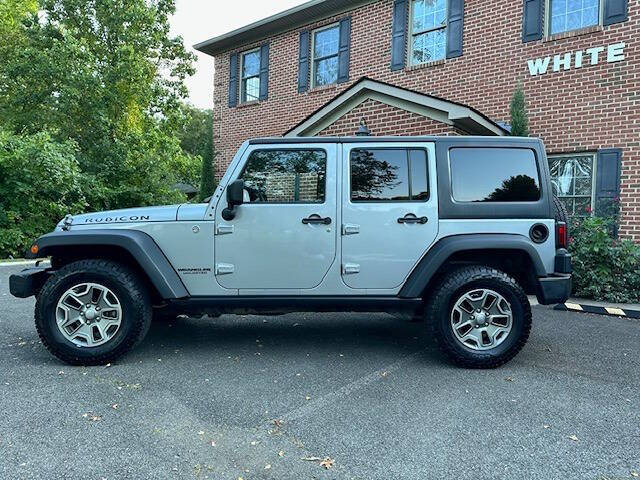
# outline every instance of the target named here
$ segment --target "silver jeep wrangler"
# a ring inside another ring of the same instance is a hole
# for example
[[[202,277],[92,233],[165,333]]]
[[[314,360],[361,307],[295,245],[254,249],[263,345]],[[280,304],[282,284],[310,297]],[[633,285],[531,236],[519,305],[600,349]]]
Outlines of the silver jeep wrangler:
[[[242,314],[281,314],[293,312],[408,312],[421,316],[444,352],[457,365],[474,368],[498,367],[511,359],[524,347],[531,329],[532,316],[527,294],[535,294],[542,305],[566,301],[571,291],[571,258],[567,251],[566,212],[553,194],[544,146],[537,138],[437,137],[266,138],[244,142],[208,203],[133,209],[67,216],[53,232],[36,240],[27,255],[31,258],[51,257],[51,267],[28,269],[10,278],[11,293],[18,297],[36,296],[35,323],[43,344],[59,359],[75,365],[105,364],[125,354],[144,338],[154,316]]]

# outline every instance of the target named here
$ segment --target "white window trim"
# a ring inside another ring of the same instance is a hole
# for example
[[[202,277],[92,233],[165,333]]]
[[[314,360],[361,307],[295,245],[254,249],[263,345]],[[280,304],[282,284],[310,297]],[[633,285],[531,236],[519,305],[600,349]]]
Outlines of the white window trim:
[[[595,26],[603,26],[603,20],[604,0],[598,0],[599,6],[598,19],[598,23],[594,25],[586,27],[582,27],[577,29],[569,30],[564,31],[553,34],[551,32],[551,15],[551,4],[552,0],[545,0],[544,27],[546,39],[555,35],[561,35],[582,30],[588,28]]]
[[[246,100],[245,83],[246,80],[252,78],[258,78],[259,86],[260,89],[260,70],[258,71],[258,75],[248,77],[244,77],[244,59],[247,54],[256,53],[256,51],[260,57],[260,47],[252,49],[240,53],[240,84],[239,86],[240,90],[240,94],[239,96],[241,104],[254,102],[259,100],[259,98],[254,100]]]
[[[416,0],[410,0],[409,24],[408,28],[409,36],[409,47],[407,53],[407,64],[411,66],[422,65],[430,63],[434,61],[438,61],[443,59],[433,60],[425,62],[413,62],[413,51],[415,36],[438,30],[446,29],[448,16],[449,0],[445,0],[445,23],[442,25],[419,31],[418,33],[414,32],[413,25],[414,11]],[[445,57],[442,59],[446,58],[446,34],[445,37]]]
[[[592,157],[593,166],[592,175],[591,198],[591,202],[592,214],[596,207],[596,195],[597,177],[598,157],[597,152],[589,151],[583,152],[571,152],[548,155],[549,170],[551,167],[551,161],[556,158],[563,158],[577,156],[588,156]],[[559,198],[584,198],[586,195],[558,195]],[[573,216],[574,212],[570,212],[568,215]]]
[[[338,22],[315,29],[311,33],[311,53],[310,57],[311,61],[311,84],[313,89],[319,86],[316,83],[316,67],[315,46],[315,42],[316,34],[323,31],[335,28],[338,28],[339,35],[340,37],[340,26],[339,22]],[[339,56],[340,47],[338,44],[338,50],[335,55],[328,56],[320,58],[323,59],[330,58]],[[337,77],[335,82],[321,86],[332,85],[337,84]]]

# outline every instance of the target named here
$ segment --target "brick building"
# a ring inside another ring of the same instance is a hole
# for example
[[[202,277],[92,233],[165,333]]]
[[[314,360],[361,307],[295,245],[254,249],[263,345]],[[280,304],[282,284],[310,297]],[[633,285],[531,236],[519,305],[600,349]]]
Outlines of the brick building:
[[[374,135],[406,135],[461,134],[508,135],[509,101],[519,81],[524,87],[532,134],[544,139],[557,192],[573,214],[580,215],[619,200],[622,213],[620,233],[640,241],[640,0],[354,0],[315,0],[197,45],[197,49],[215,57],[214,114],[214,140],[218,154],[217,173],[220,177],[241,143],[251,137],[270,136],[354,135],[362,118]]]

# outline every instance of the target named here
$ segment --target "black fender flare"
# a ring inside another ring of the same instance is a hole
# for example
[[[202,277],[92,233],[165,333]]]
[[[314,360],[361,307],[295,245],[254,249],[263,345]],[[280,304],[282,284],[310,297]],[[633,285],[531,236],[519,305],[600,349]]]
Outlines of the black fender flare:
[[[42,258],[50,256],[52,252],[61,248],[73,249],[73,247],[83,246],[96,247],[99,256],[99,246],[114,246],[124,249],[137,261],[139,266],[146,274],[163,299],[176,299],[188,297],[189,293],[178,275],[160,248],[148,234],[137,230],[115,229],[88,229],[84,230],[57,231],[42,236],[33,244],[37,246],[37,254],[27,252],[27,258]]]
[[[546,277],[547,273],[540,256],[530,240],[525,236],[517,234],[464,234],[445,237],[436,242],[427,252],[413,270],[405,282],[399,293],[400,298],[415,298],[420,296],[433,276],[449,257],[458,252],[472,250],[515,250],[522,251],[527,254],[531,261],[537,277]]]

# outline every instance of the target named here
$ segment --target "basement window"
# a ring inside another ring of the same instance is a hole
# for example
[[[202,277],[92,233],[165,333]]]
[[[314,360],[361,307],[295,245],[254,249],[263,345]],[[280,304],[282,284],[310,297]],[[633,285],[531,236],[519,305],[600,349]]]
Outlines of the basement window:
[[[260,84],[260,49],[256,49],[251,51],[243,53],[241,56],[241,72],[242,76],[241,81],[241,102],[245,103],[259,100]]]
[[[410,29],[411,33],[410,46],[410,64],[415,65],[437,61],[445,58],[446,52],[446,29],[447,15],[446,0],[413,0],[411,3]]]

